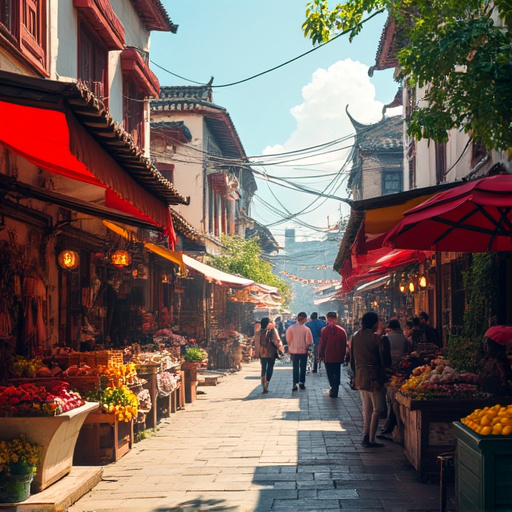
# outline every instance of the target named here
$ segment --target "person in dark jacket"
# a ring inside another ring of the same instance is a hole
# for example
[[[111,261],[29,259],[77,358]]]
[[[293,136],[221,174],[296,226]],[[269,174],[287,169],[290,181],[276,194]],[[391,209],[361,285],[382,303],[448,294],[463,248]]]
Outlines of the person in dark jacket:
[[[439,339],[436,329],[429,324],[429,316],[426,312],[422,312],[419,314],[419,318],[422,330],[423,330],[425,339],[427,343],[431,343],[437,345],[442,349],[442,344]]]
[[[310,314],[310,321],[305,324],[308,328],[309,327],[312,333],[314,345],[314,361],[313,366],[312,373],[317,373],[318,369],[318,348],[320,340],[321,332],[323,327],[327,326],[327,322],[318,318],[318,313],[314,312]]]
[[[386,337],[382,337],[375,332],[378,326],[378,315],[374,312],[366,312],[361,319],[362,328],[352,337],[350,366],[355,373],[355,386],[360,392],[362,404],[363,422],[363,433],[362,446],[372,448],[384,447],[384,444],[375,441],[380,416],[385,409],[385,394],[386,368],[390,368],[392,363],[389,341]]]
[[[328,312],[327,317],[328,325],[322,328],[318,350],[319,359],[324,361],[326,371],[330,386],[329,395],[332,398],[337,398],[339,389],[341,374],[341,366],[345,359],[347,344],[347,338],[345,330],[341,326],[337,324],[337,312]]]

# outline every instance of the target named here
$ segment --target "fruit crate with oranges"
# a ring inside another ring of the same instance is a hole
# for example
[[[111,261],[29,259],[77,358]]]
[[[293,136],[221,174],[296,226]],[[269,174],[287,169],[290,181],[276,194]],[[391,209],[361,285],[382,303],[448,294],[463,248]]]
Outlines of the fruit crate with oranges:
[[[512,461],[512,435],[503,434],[503,426],[501,434],[482,435],[458,421],[451,424],[451,429],[457,441],[455,471],[455,496],[457,504],[457,510],[506,511],[512,510],[512,488],[510,484]]]
[[[440,467],[437,457],[442,454],[454,450],[456,445],[456,440],[450,427],[451,423],[457,421],[471,413],[476,409],[481,409],[494,406],[499,401],[499,397],[467,399],[452,399],[414,400],[399,392],[394,396],[400,407],[400,419],[404,425],[404,453],[409,461],[417,471],[419,480],[425,482],[430,481],[434,483],[439,483]],[[505,403],[512,403],[512,397],[506,397]]]

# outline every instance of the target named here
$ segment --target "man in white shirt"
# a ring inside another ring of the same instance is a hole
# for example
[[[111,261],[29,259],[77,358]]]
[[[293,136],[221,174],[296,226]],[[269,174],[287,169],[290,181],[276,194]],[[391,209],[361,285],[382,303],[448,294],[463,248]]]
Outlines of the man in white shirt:
[[[305,389],[306,370],[309,346],[313,343],[313,337],[310,329],[304,325],[307,319],[307,314],[301,311],[297,316],[297,323],[289,327],[286,332],[286,338],[288,345],[288,351],[291,356],[293,364],[293,384],[292,391],[297,391],[297,383],[301,389]]]

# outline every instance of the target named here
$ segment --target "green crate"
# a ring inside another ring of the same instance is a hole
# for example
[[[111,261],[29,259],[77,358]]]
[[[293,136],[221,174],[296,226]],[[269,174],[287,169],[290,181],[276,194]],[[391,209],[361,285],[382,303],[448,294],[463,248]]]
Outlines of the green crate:
[[[461,423],[457,421],[452,423],[451,428],[457,441],[455,474],[455,492],[459,512],[510,512],[512,508],[512,436],[481,436]]]

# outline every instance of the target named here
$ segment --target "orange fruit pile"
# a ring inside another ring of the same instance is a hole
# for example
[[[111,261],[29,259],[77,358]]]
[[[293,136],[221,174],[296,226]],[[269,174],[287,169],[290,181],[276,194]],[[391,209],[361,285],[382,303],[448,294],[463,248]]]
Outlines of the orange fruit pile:
[[[499,403],[494,406],[490,407],[486,407],[482,409],[477,409],[467,416],[461,419],[462,423],[479,434],[482,435],[512,435],[512,405],[502,406]]]

